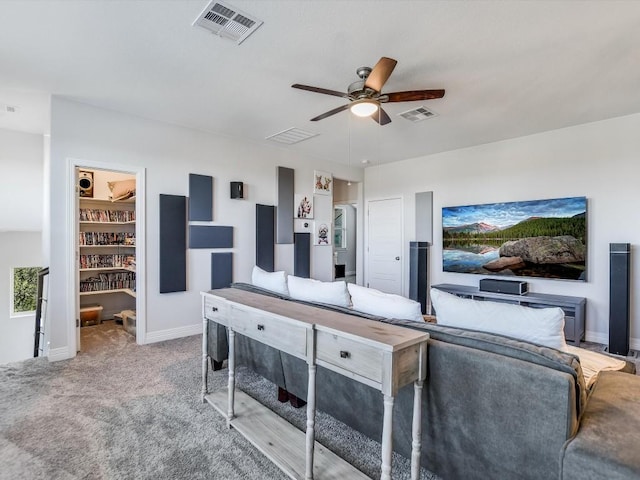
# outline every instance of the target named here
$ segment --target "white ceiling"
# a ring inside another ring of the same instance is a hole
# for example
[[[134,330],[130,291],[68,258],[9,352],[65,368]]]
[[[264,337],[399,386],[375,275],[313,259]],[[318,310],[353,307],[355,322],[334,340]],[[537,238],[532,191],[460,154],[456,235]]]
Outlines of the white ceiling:
[[[230,4],[264,21],[263,25],[240,46],[191,25],[209,0],[128,1],[124,0],[3,0],[0,4],[0,104],[18,105],[18,114],[0,114],[0,128],[42,133],[47,130],[48,93],[110,109],[260,143],[268,136],[294,126],[320,135],[288,148],[314,157],[358,165],[364,158],[374,165],[640,112],[640,1],[309,1],[227,0]],[[359,119],[344,112],[315,123],[308,119],[345,103],[341,98],[292,89],[290,84],[299,83],[343,91],[356,77],[357,66],[373,66],[382,55],[394,58],[399,63],[382,92],[438,88],[447,89],[444,99],[384,105],[393,122],[381,128],[370,119]],[[412,124],[396,114],[425,104],[439,116]]]

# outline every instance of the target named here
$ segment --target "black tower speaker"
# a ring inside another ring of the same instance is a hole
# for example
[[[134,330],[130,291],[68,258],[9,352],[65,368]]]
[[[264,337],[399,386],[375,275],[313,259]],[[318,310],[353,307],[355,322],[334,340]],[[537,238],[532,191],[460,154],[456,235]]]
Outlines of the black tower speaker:
[[[608,352],[612,354],[627,356],[629,351],[630,317],[630,243],[612,243],[610,246],[610,287],[609,310],[609,339]]]
[[[428,252],[429,242],[410,242],[410,271],[409,298],[413,300],[418,301],[421,305],[421,310],[423,314],[427,313],[428,276]]]

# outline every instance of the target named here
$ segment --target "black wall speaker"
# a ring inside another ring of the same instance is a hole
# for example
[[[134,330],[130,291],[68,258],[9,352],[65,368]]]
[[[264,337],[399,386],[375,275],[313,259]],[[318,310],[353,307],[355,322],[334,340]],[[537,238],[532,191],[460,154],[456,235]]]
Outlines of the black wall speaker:
[[[243,197],[243,182],[230,182],[230,198],[233,199],[242,199]]]
[[[93,172],[80,170],[78,172],[78,193],[80,197],[93,198]]]
[[[609,310],[609,339],[608,352],[617,355],[627,356],[629,352],[630,314],[630,243],[610,243],[610,287]]]

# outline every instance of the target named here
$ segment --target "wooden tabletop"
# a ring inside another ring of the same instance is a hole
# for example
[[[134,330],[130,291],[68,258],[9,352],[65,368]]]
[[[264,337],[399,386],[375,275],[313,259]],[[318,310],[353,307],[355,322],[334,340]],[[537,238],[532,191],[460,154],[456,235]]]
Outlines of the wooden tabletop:
[[[376,343],[378,347],[390,351],[395,351],[428,339],[428,334],[425,332],[391,324],[303,304],[293,301],[281,299],[243,290],[231,288],[225,288],[202,292],[204,295],[209,294],[232,302],[306,323],[312,324],[319,330],[338,333]]]

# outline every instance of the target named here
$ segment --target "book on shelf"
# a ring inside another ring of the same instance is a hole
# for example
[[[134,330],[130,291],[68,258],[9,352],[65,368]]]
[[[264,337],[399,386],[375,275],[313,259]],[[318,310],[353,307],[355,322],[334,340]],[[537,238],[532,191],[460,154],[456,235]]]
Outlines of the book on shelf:
[[[79,264],[81,269],[113,268],[124,268],[135,269],[135,256],[126,254],[97,254],[93,255],[89,254],[84,254],[79,256]]]
[[[80,208],[80,213],[79,220],[82,222],[89,222],[118,223],[135,222],[135,210],[110,210],[98,209]]]
[[[80,293],[89,292],[128,289],[135,291],[136,286],[135,273],[126,271],[128,272],[122,272],[102,273],[85,279],[80,281]]]
[[[117,246],[121,245],[126,246],[135,246],[135,234],[130,232],[79,232],[79,246]]]

